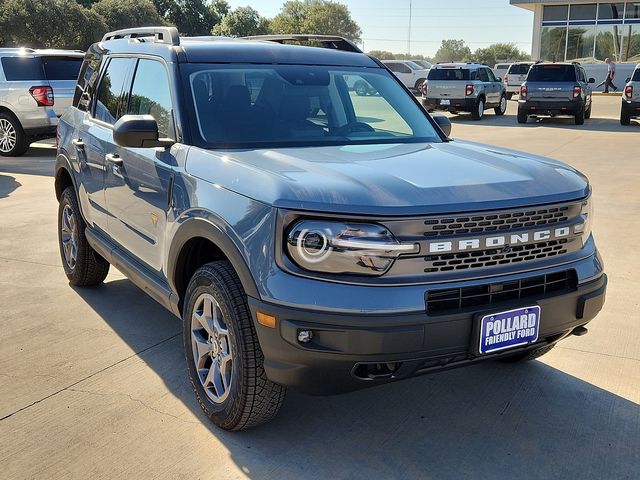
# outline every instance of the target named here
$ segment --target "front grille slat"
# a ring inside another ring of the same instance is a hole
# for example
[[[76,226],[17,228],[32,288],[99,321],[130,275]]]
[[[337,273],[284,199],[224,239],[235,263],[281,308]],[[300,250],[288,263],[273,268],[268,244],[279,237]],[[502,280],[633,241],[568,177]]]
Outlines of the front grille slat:
[[[544,297],[571,292],[577,290],[577,276],[574,269],[560,272],[535,276],[517,280],[456,288],[432,290],[428,291],[425,296],[427,315],[444,315],[471,308],[483,308],[514,300],[524,300],[531,298],[539,299]]]

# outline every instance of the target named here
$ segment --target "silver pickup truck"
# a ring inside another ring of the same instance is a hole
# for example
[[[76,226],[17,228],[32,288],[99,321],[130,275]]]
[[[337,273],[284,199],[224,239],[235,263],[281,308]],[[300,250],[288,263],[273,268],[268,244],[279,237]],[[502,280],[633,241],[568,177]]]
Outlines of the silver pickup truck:
[[[422,104],[428,111],[443,110],[453,113],[464,112],[470,112],[474,120],[480,120],[484,115],[484,111],[489,108],[493,108],[496,115],[504,115],[507,105],[507,99],[505,87],[501,80],[496,78],[491,69],[486,65],[470,63],[435,64],[429,71],[426,82],[422,85]]]
[[[521,85],[526,79],[529,69],[535,62],[517,62],[510,65],[503,79],[507,93],[507,99],[511,100],[514,95],[519,94]]]
[[[640,118],[640,63],[635,68],[631,77],[627,79],[627,83],[624,89],[622,99],[620,122],[623,125],[629,125],[631,118]]]

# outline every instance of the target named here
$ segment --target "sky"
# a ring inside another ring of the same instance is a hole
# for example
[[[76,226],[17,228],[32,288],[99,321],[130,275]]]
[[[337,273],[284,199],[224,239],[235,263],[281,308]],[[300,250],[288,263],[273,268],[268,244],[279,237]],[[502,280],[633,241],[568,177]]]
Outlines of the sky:
[[[509,42],[514,43],[525,52],[530,53],[532,36],[533,13],[524,9],[510,5],[508,0],[339,0],[347,5],[352,16],[362,29],[365,50],[385,50],[397,53],[406,53],[408,48],[409,16],[411,2],[411,36],[410,53],[433,56],[444,39],[463,39],[472,50],[484,47],[496,42]],[[232,8],[250,5],[262,15],[268,17],[273,17],[279,12],[284,0],[227,0]]]

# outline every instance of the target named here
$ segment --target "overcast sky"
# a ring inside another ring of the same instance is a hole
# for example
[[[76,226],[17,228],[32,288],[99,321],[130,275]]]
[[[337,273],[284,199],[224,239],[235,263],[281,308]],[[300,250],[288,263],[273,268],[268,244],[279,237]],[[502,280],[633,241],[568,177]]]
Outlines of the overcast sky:
[[[498,42],[514,42],[521,49],[530,54],[533,20],[533,13],[510,5],[508,0],[412,0],[411,53],[432,56],[438,48],[442,39],[464,39],[472,50]],[[409,0],[341,0],[349,8],[353,17],[361,27],[365,50],[387,50],[396,53],[406,53],[408,45]],[[258,10],[262,16],[273,17],[279,12],[283,0],[228,0],[232,8],[249,5]]]

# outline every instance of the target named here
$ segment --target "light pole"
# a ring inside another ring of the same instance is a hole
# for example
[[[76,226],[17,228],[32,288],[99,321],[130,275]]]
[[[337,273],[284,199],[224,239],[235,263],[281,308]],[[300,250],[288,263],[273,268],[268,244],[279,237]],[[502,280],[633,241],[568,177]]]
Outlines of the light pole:
[[[407,53],[410,54],[411,50],[411,33],[412,13],[412,0],[409,0],[409,21],[408,32],[407,49]]]

